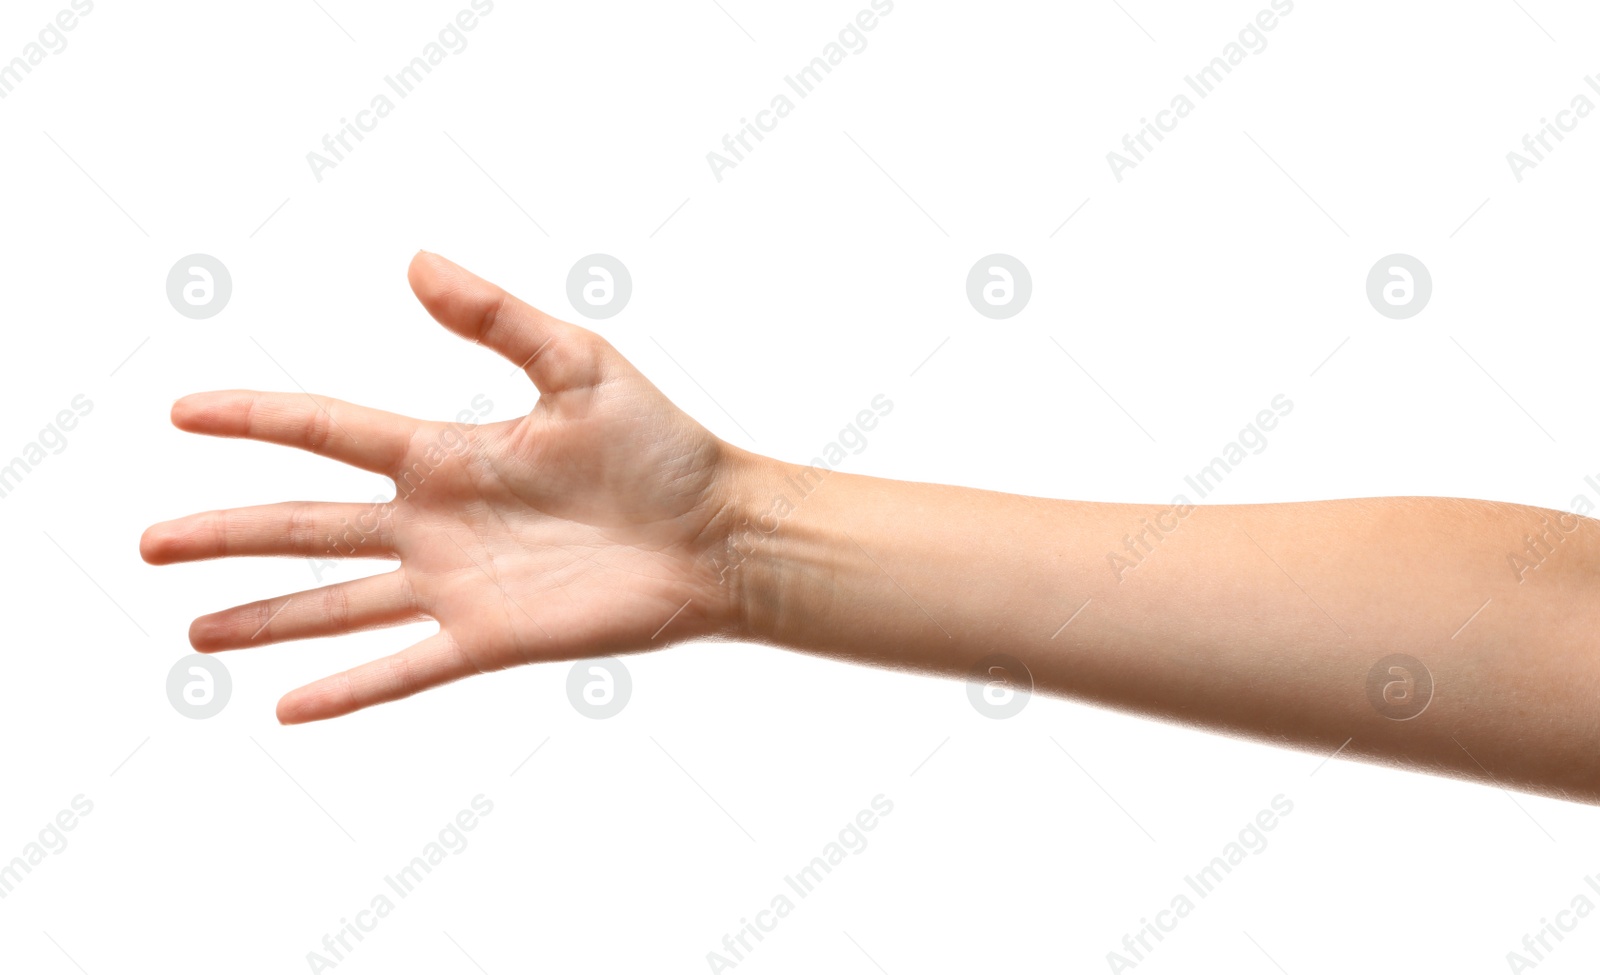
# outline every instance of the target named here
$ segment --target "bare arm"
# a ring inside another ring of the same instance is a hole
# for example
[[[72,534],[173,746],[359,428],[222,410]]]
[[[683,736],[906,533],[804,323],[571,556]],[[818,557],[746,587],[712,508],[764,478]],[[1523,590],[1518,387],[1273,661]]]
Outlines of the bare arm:
[[[746,542],[744,607],[752,639],[863,661],[980,677],[995,654],[1020,660],[1027,673],[1002,675],[1045,691],[1232,734],[1404,765],[1585,801],[1600,802],[1600,638],[1600,531],[1590,518],[1510,504],[1442,498],[1395,498],[1194,508],[1057,501],[884,480],[752,460],[751,495],[760,501]]]
[[[517,363],[540,392],[529,415],[500,423],[428,422],[309,395],[227,391],[186,396],[173,406],[173,423],[192,432],[300,447],[392,478],[397,497],[380,505],[301,501],[187,516],[146,530],[140,552],[155,565],[232,556],[365,557],[400,563],[388,573],[226,609],[194,620],[189,639],[206,653],[430,619],[440,628],[415,646],[291,691],[278,705],[279,720],[295,723],[336,717],[472,674],[523,664],[643,650],[701,637],[749,640],[876,664],[1032,682],[1042,690],[1210,729],[1600,803],[1600,655],[1594,654],[1600,533],[1592,520],[1505,503],[1416,498],[1193,508],[1058,501],[828,472],[759,457],[722,442],[679,410],[598,335],[544,314],[440,257],[419,253],[408,275],[420,302],[443,326]]]

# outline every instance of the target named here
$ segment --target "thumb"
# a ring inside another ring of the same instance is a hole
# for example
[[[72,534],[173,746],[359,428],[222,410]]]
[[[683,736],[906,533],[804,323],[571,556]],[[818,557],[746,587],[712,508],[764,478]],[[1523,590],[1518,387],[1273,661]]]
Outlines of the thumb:
[[[604,379],[607,345],[599,336],[583,328],[553,318],[439,255],[420,250],[411,262],[407,277],[418,300],[439,323],[461,336],[491,348],[522,369],[544,394],[596,385]]]

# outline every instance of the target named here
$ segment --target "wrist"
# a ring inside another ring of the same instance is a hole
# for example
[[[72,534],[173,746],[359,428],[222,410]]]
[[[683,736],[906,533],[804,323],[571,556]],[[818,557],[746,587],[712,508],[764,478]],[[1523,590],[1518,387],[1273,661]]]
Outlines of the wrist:
[[[778,549],[786,517],[793,512],[782,487],[793,466],[725,444],[723,461],[723,496],[718,530],[707,551],[707,564],[717,584],[725,590],[728,616],[721,634],[732,640],[767,643],[778,643],[783,589]]]

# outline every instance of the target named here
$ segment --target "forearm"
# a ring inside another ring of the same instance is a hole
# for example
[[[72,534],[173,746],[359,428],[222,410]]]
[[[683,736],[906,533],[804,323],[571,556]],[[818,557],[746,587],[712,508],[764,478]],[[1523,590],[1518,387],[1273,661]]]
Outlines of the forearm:
[[[1594,653],[1600,571],[1600,524],[1525,506],[1451,499],[1409,498],[1186,508],[1045,500],[937,485],[890,481],[761,461],[744,477],[749,530],[740,570],[746,634],[751,639],[844,658],[965,676],[986,657],[1002,653],[1021,661],[1039,690],[1219,730],[1324,751],[1388,761],[1589,801],[1600,801],[1600,654]],[[1372,699],[1373,671],[1391,653],[1420,659],[1433,682],[1432,698],[1420,715]]]

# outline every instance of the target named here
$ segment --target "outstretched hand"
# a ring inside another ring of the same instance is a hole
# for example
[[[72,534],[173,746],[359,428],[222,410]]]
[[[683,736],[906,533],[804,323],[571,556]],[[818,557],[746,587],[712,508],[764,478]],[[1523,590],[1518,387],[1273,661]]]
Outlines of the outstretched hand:
[[[473,674],[521,664],[620,653],[733,630],[740,616],[738,592],[721,578],[715,564],[735,524],[735,482],[742,452],[718,439],[678,409],[599,335],[550,317],[441,257],[423,252],[412,259],[408,280],[421,303],[444,327],[496,351],[525,371],[540,393],[534,409],[522,418],[478,426],[422,421],[304,393],[216,392],[188,395],[173,405],[172,421],[184,431],[299,447],[394,479],[397,495],[392,503],[291,502],[198,514],[149,527],[139,546],[146,562],[166,564],[235,556],[367,557],[400,561],[389,573],[235,607],[194,620],[189,637],[197,651],[214,652],[432,619],[439,631],[408,649],[304,686],[281,699],[276,714],[285,724],[331,718]]]

